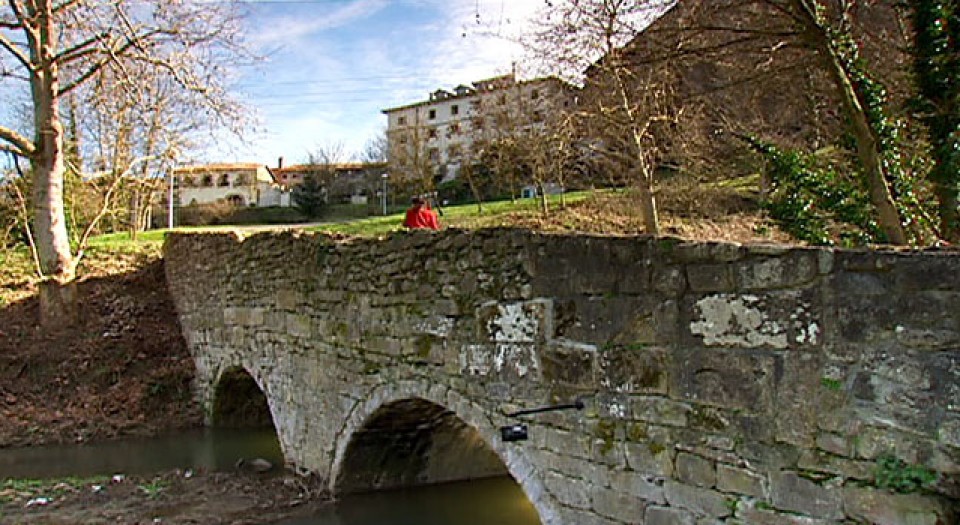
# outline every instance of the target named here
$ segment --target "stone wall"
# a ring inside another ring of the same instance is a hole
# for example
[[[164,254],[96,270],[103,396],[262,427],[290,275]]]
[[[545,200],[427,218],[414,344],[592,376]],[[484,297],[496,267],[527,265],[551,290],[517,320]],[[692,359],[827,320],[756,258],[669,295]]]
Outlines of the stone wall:
[[[960,254],[852,251],[684,242],[675,239],[560,236],[509,230],[400,232],[380,240],[352,240],[296,233],[260,234],[242,240],[233,234],[173,234],[165,244],[166,270],[188,344],[197,357],[199,398],[209,410],[220,373],[240,365],[249,372],[266,394],[286,457],[292,466],[315,473],[339,491],[338,479],[356,486],[375,486],[377,462],[355,460],[350,451],[374,440],[401,451],[399,428],[467,428],[495,454],[532,500],[545,524],[790,524],[861,523],[945,525],[955,523],[960,492]],[[511,410],[579,399],[586,401],[586,410],[528,416],[530,441],[502,444],[497,430]],[[405,484],[447,479],[462,469],[451,460],[406,462],[416,471],[384,474]],[[415,454],[436,457],[467,438],[418,439]],[[921,492],[902,493],[914,484],[926,484]]]

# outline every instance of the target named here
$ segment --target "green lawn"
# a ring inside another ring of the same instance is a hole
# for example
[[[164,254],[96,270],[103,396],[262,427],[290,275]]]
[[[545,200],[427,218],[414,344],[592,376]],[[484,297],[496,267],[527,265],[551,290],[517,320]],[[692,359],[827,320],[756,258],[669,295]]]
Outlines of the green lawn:
[[[539,213],[540,199],[519,199],[515,202],[507,200],[483,203],[481,213],[475,203],[444,207],[440,221],[442,226],[470,229],[489,227],[511,226],[511,217],[518,215],[531,215]],[[320,224],[309,228],[310,231],[322,231],[364,236],[372,236],[381,235],[402,229],[404,212],[352,221]],[[574,203],[588,198],[594,192],[585,191],[565,194],[566,203]],[[556,207],[560,201],[560,195],[548,196],[549,206]]]

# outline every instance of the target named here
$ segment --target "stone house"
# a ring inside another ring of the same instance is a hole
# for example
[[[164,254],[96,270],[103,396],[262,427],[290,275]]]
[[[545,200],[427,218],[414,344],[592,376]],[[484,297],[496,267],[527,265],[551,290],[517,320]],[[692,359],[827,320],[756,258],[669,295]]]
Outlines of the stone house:
[[[282,161],[272,171],[277,181],[286,191],[302,183],[305,177],[312,173],[317,176],[325,192],[327,203],[337,203],[366,204],[377,195],[381,187],[383,174],[387,172],[387,163],[364,163],[302,164],[283,166]]]
[[[382,110],[388,119],[387,134],[390,165],[395,173],[407,180],[432,180],[435,184],[455,179],[463,165],[479,156],[479,144],[491,138],[542,123],[549,113],[572,104],[575,98],[573,88],[559,79],[552,77],[518,81],[513,73],[458,86],[451,91],[439,89],[429,94],[426,100]]]
[[[253,163],[218,163],[175,168],[173,174],[176,198],[181,205],[208,204],[225,201],[238,206],[274,206],[289,205],[289,198],[277,183],[271,170],[264,165]]]

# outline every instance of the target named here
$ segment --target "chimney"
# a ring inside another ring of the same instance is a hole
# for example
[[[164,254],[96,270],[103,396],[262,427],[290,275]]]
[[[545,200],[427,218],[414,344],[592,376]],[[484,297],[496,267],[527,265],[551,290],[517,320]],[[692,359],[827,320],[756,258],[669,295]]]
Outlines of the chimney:
[[[284,159],[283,156],[279,156],[281,157],[278,157],[277,165],[277,169],[279,170],[283,168],[283,163]]]

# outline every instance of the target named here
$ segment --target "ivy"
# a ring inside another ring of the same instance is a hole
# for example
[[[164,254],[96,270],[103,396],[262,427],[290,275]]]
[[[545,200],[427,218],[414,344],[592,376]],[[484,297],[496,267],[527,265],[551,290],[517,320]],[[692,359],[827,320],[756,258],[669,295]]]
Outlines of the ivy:
[[[748,144],[766,160],[766,172],[771,184],[771,190],[764,204],[773,219],[786,231],[796,238],[817,245],[832,245],[838,241],[844,245],[859,245],[882,240],[882,232],[874,217],[873,210],[867,194],[854,179],[841,175],[842,171],[832,166],[820,166],[815,156],[796,150],[783,150],[772,144],[752,138],[747,138]],[[838,236],[833,235],[830,228],[835,225],[843,226]]]
[[[905,169],[902,151],[902,145],[905,125],[901,120],[891,116],[887,110],[888,102],[888,93],[884,84],[871,76],[866,63],[860,53],[860,47],[854,38],[847,19],[840,26],[829,26],[824,20],[822,12],[818,12],[818,22],[826,28],[826,34],[831,51],[840,61],[851,82],[869,125],[876,138],[881,159],[883,173],[891,185],[891,190],[899,213],[906,226],[918,225],[923,229],[928,229],[929,225],[923,213],[923,206],[917,192],[919,180],[913,173]]]
[[[884,454],[877,458],[874,474],[876,486],[901,493],[911,493],[932,485],[937,479],[936,473],[925,467],[917,465],[910,465],[890,454]]]

